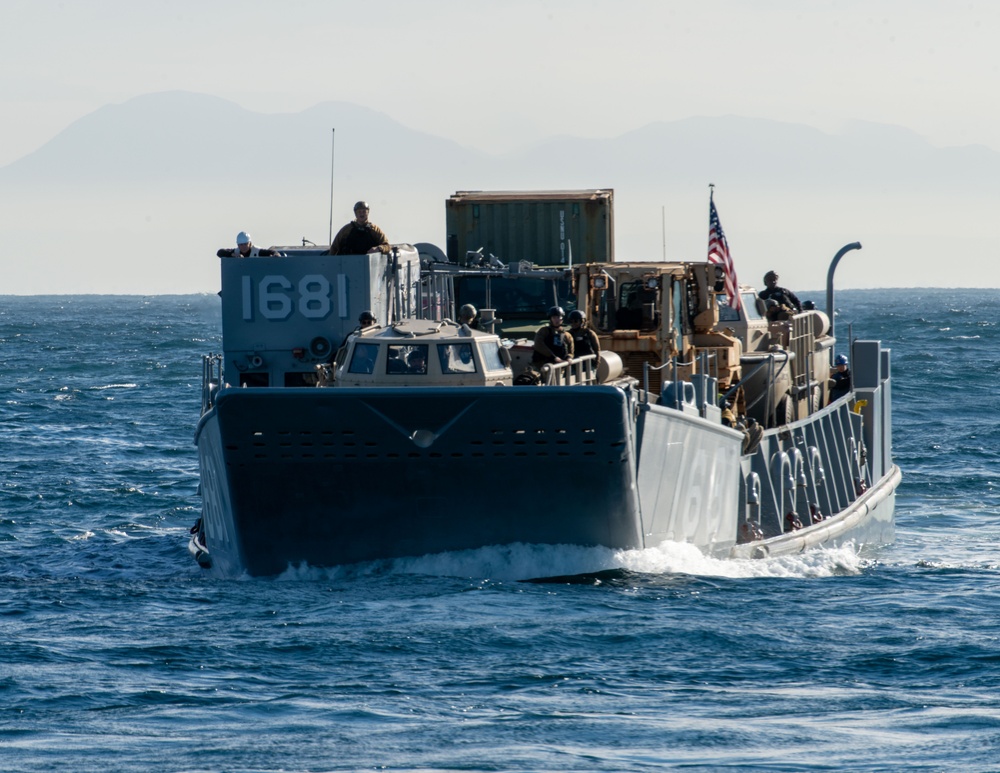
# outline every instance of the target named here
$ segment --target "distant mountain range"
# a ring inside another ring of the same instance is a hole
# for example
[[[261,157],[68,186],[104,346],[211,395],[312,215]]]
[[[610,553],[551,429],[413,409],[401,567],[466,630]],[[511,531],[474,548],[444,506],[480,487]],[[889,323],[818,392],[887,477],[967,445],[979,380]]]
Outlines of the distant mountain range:
[[[984,147],[937,148],[904,128],[858,123],[835,135],[800,125],[732,116],[691,118],[650,124],[613,138],[555,137],[513,153],[491,154],[406,127],[396,116],[348,103],[328,102],[294,114],[261,114],[213,96],[181,92],[144,95],[82,117],[36,151],[0,169],[0,227],[9,253],[21,256],[7,272],[7,292],[175,292],[217,289],[217,267],[204,259],[231,242],[235,231],[249,227],[267,245],[328,238],[330,211],[331,129],[335,129],[333,222],[338,226],[350,217],[350,204],[361,197],[372,202],[374,219],[396,240],[444,242],[444,199],[457,190],[614,188],[616,199],[616,248],[619,259],[704,258],[706,240],[708,182],[717,184],[716,197],[739,270],[754,281],[769,267],[779,267],[793,285],[819,287],[825,279],[825,262],[842,244],[861,239],[867,253],[842,270],[846,286],[917,286],[942,283],[939,258],[958,254],[989,258],[974,276],[952,278],[947,284],[1000,286],[997,245],[984,224],[996,209],[1000,183],[1000,154]]]
[[[507,187],[524,188],[559,180],[586,187],[598,185],[653,187],[747,180],[763,186],[904,186],[929,184],[995,191],[1000,174],[1000,155],[984,147],[936,148],[907,129],[858,122],[836,136],[806,126],[734,116],[704,117],[654,123],[610,139],[555,137],[518,152],[490,155],[410,128],[380,112],[348,103],[328,102],[295,114],[260,114],[218,97],[182,92],[143,95],[118,105],[108,105],[76,121],[40,149],[0,169],[0,184],[187,183],[290,183],[329,175],[331,128],[336,128],[337,157],[335,171],[349,179],[390,176],[411,186],[444,179],[465,179],[464,188]]]
[[[248,183],[270,181],[286,183],[305,177],[329,177],[332,127],[336,129],[342,173],[399,171],[406,168],[418,175],[439,166],[461,165],[477,155],[450,141],[413,131],[380,113],[347,103],[326,103],[296,114],[264,114],[252,112],[222,98],[183,92],[167,92],[137,97],[122,104],[106,106],[76,121],[40,149],[0,169],[0,181],[63,183],[116,182],[184,183],[191,182]]]

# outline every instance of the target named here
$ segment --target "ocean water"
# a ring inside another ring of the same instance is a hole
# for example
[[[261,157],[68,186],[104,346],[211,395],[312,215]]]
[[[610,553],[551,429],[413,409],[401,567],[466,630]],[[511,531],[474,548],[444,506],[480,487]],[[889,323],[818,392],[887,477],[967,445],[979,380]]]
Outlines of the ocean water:
[[[862,557],[843,549],[748,562],[713,561],[679,544],[628,553],[517,546],[328,570],[298,569],[272,579],[215,580],[201,573],[186,550],[188,530],[199,514],[194,430],[200,407],[200,356],[221,348],[217,297],[0,297],[0,770],[9,771],[430,771],[1000,771],[1000,528],[998,510],[1000,292],[975,290],[840,291],[838,333],[882,340],[893,349],[896,459],[905,475],[897,496],[897,542]],[[526,583],[521,578],[567,574],[599,564],[607,570],[576,582]]]

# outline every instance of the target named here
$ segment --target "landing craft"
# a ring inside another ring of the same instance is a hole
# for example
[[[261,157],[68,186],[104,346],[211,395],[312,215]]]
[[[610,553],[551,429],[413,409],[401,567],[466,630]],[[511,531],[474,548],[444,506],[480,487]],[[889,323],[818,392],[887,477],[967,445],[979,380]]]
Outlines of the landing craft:
[[[220,575],[272,575],[302,564],[318,567],[518,543],[644,548],[670,541],[692,543],[709,555],[731,557],[778,555],[820,545],[876,545],[893,541],[894,497],[901,474],[891,458],[891,354],[876,341],[851,341],[852,389],[831,403],[828,382],[835,344],[826,314],[815,310],[768,322],[752,287],[741,286],[739,307],[730,304],[714,264],[693,262],[591,262],[552,271],[520,263],[469,267],[424,260],[410,245],[395,245],[389,255],[326,256],[318,249],[280,248],[285,258],[222,258],[223,353],[205,358],[202,416],[197,429],[203,510],[190,547],[201,565]],[[483,331],[455,322],[456,279],[475,277],[509,291],[522,281],[547,282],[556,299],[584,311],[600,341],[599,354],[533,366],[531,341],[503,333],[500,321],[519,309],[517,299],[480,310],[487,322]],[[363,309],[373,310],[378,324],[355,331],[355,320]]]

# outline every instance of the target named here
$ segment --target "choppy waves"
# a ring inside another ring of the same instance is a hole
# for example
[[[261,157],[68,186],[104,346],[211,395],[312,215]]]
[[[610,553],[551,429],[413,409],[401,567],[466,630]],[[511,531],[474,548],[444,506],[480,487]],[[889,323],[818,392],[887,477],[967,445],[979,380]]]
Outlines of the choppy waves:
[[[680,575],[734,578],[807,578],[841,576],[860,573],[866,564],[853,547],[817,550],[802,555],[748,560],[730,560],[708,557],[689,544],[666,542],[655,548],[625,551],[564,545],[533,545],[517,544],[409,558],[380,561],[330,569],[302,566],[289,568],[278,580],[324,580],[353,579],[390,574],[486,579],[493,581],[559,581],[600,584],[603,577],[631,577],[637,582],[648,582],[654,577]]]
[[[1000,526],[997,521],[1000,424],[995,420],[999,299],[988,291],[841,291],[837,331],[882,340],[893,348],[896,459],[905,473],[897,498],[897,544],[860,556],[848,548],[748,561],[718,561],[677,543],[636,551],[516,545],[327,569],[294,566],[275,579],[214,580],[200,571],[187,552],[188,529],[199,513],[194,433],[200,401],[200,356],[220,347],[216,296],[0,298],[0,415],[4,432],[0,469],[0,766],[12,769],[311,770],[399,769],[530,770],[993,770],[999,757]]]

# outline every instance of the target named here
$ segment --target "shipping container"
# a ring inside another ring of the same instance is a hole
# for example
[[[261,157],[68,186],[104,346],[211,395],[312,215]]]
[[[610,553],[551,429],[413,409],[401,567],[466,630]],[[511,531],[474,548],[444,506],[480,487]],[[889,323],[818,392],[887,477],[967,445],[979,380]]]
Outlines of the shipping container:
[[[493,255],[506,264],[525,260],[540,266],[565,266],[585,262],[609,262],[614,260],[613,189],[526,191],[458,191],[446,201],[447,257],[452,262],[464,262],[468,252],[481,251],[483,255]]]

